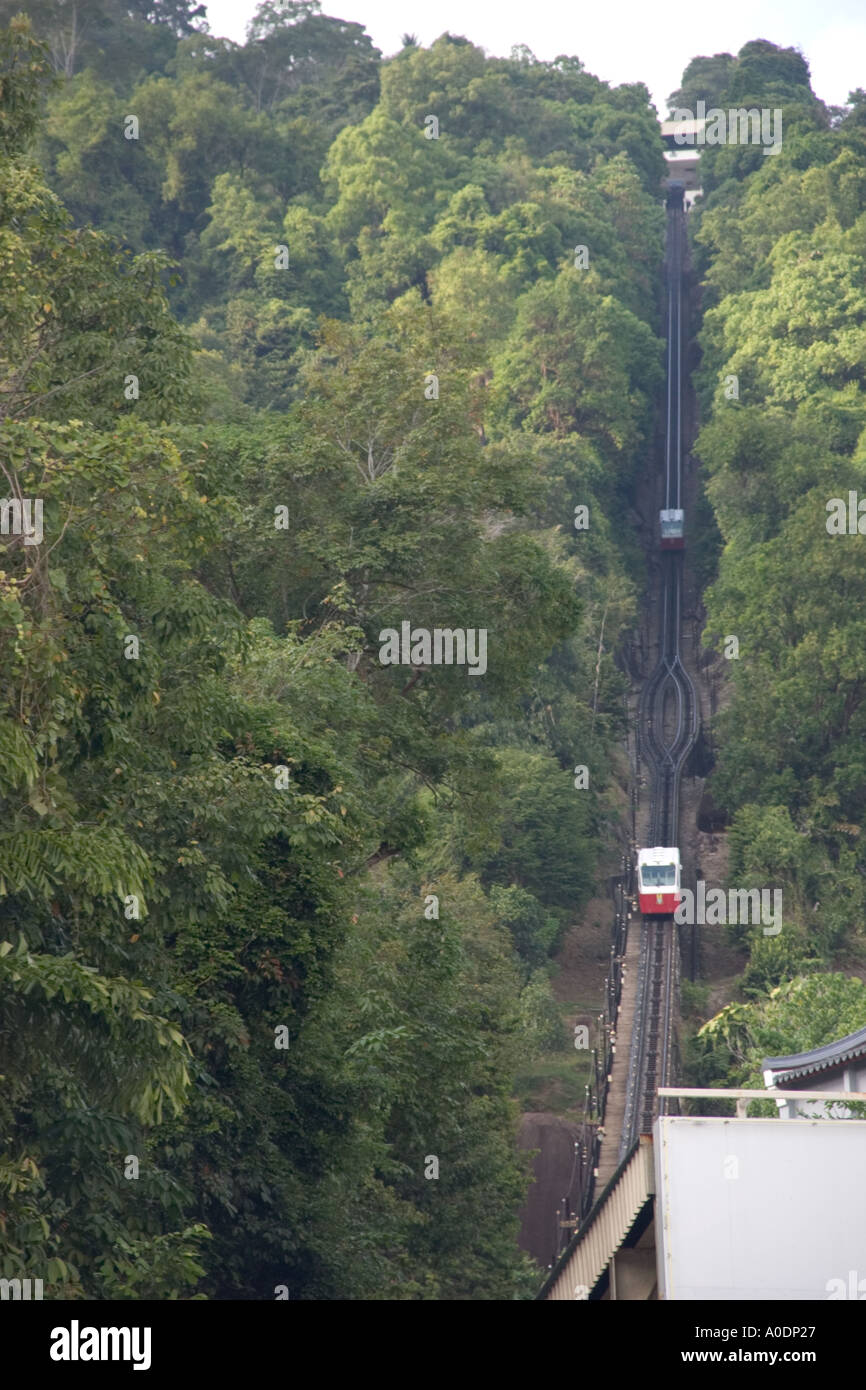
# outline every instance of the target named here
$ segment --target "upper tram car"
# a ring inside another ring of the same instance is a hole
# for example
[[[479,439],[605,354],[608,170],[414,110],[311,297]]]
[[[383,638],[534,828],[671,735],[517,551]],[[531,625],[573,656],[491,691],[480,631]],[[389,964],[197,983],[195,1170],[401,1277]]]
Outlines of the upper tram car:
[[[660,539],[661,549],[684,549],[684,511],[680,509],[662,509],[660,513]]]
[[[645,915],[672,915],[680,902],[681,870],[679,849],[675,847],[653,847],[639,850],[637,859],[638,892],[640,912]]]

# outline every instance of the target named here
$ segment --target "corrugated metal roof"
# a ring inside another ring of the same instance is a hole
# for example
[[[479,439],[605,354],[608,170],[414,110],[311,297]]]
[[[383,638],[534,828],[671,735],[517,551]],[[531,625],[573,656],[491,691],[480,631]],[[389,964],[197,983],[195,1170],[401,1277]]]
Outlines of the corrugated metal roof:
[[[635,1220],[654,1190],[654,1175],[651,1138],[642,1135],[625,1158],[549,1275],[537,1297],[539,1301],[571,1301],[587,1297],[576,1290],[591,1291],[628,1235]]]
[[[763,1071],[772,1071],[777,1082],[826,1070],[856,1058],[866,1056],[866,1026],[856,1032],[846,1036],[839,1040],[799,1054],[764,1058]]]

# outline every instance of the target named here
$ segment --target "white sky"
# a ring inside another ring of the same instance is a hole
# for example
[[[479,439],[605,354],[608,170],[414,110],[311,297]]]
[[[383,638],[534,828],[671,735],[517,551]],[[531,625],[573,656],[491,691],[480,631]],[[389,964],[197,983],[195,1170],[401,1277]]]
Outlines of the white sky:
[[[682,71],[692,56],[725,51],[735,53],[746,41],[762,37],[782,46],[799,46],[810,64],[815,93],[829,104],[843,105],[850,90],[866,85],[866,7],[863,0],[726,0],[722,3],[685,5],[681,0],[668,0],[663,6],[650,0],[611,0],[607,3],[571,3],[565,0],[427,0],[322,0],[323,13],[364,24],[375,45],[387,56],[399,49],[403,32],[413,32],[425,47],[446,30],[464,36],[496,56],[507,56],[513,44],[525,43],[538,58],[549,60],[562,53],[580,57],[588,71],[612,83],[645,81],[660,111],[668,94],[678,86]],[[257,0],[205,0],[212,33],[241,41]]]

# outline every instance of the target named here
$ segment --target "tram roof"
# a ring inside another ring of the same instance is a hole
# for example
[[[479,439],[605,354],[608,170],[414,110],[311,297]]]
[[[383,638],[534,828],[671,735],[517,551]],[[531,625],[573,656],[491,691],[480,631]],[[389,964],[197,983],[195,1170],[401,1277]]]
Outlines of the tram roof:
[[[638,862],[642,864],[660,865],[675,862],[679,859],[679,851],[677,847],[652,847],[639,850],[638,857]]]

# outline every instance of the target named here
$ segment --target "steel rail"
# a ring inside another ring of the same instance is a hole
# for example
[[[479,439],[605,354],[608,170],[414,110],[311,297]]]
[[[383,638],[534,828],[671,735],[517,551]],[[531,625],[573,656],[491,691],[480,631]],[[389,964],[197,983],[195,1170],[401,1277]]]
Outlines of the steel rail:
[[[663,559],[661,625],[659,659],[641,693],[638,715],[638,757],[645,757],[651,772],[649,843],[660,845],[678,844],[680,783],[683,769],[697,736],[697,702],[694,686],[681,661],[680,646],[682,610],[682,555],[665,553]],[[668,920],[642,919],[635,1019],[631,1041],[625,1113],[620,1143],[620,1159],[652,1124],[656,1112],[658,1087],[668,1087],[672,1061],[676,962],[673,925]],[[682,489],[681,419],[681,356],[683,211],[674,208],[669,211],[667,268],[668,278],[667,395],[665,466],[665,506],[679,508]],[[668,711],[673,710],[673,728],[669,737]]]

